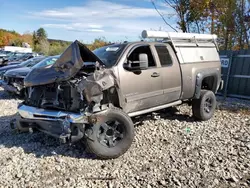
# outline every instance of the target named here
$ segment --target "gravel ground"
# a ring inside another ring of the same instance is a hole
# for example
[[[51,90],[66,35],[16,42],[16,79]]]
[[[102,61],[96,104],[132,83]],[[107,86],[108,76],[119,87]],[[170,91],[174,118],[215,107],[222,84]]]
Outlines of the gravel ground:
[[[9,123],[15,116],[18,100],[13,99],[0,90],[0,187],[122,187],[142,187],[146,188],[157,187],[250,187],[250,101],[246,101],[234,99],[230,99],[223,101],[219,98],[218,108],[213,119],[206,122],[195,122],[191,115],[191,108],[187,106],[182,106],[136,118],[134,120],[136,128],[136,136],[133,144],[129,151],[119,158],[114,160],[105,160],[107,161],[96,160],[89,154],[85,153],[84,149],[79,144],[71,146],[67,145],[60,145],[57,140],[42,133],[36,133],[32,134],[26,133],[18,134],[9,129]]]

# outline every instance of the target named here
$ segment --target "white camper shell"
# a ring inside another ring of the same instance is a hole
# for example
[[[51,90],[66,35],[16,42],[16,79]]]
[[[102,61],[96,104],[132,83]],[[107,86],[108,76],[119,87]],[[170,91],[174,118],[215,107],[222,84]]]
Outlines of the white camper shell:
[[[220,60],[220,58],[218,54],[217,36],[215,35],[206,34],[184,33],[171,32],[157,31],[150,31],[144,30],[142,33],[142,37],[145,38],[157,39],[161,39],[165,42],[170,42],[173,46],[174,50],[175,50],[180,63],[183,64],[188,63],[209,62],[221,61]]]

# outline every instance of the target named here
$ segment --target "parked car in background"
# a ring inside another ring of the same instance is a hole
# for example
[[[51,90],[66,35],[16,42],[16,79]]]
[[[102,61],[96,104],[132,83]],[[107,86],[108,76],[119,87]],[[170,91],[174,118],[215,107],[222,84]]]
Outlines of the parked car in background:
[[[39,57],[32,58],[25,61],[23,61],[19,63],[8,64],[7,66],[1,67],[0,68],[0,79],[2,79],[5,72],[9,70],[23,67],[28,67],[33,66],[41,61],[47,57],[43,56],[37,56]]]
[[[16,55],[12,56],[11,55],[8,59],[4,60],[3,59],[2,66],[4,66],[8,64],[16,64],[21,63],[21,62],[31,58],[39,56],[37,53],[20,53],[22,54],[17,53]]]
[[[39,62],[34,61],[27,66],[26,66],[19,68],[14,69],[7,71],[6,72],[3,77],[3,79],[1,83],[1,87],[5,90],[9,92],[12,92],[21,96],[25,95],[24,94],[24,85],[23,81],[26,76],[33,68],[37,68],[49,66],[55,63],[59,56],[50,56],[52,57],[48,57]]]
[[[1,64],[4,58],[8,58],[12,52],[8,51],[2,51],[1,49],[0,54],[0,62]]]
[[[7,62],[5,61],[12,56],[16,56],[14,55],[18,54],[22,55],[22,53],[18,53],[12,52],[1,51],[0,54],[0,66],[4,65],[3,64],[3,62]]]
[[[24,53],[14,52],[12,52],[7,55],[9,56],[5,56],[3,57],[1,63],[0,61],[0,66],[4,66],[8,64],[8,62],[12,62],[18,60],[19,58],[20,57],[24,55]]]

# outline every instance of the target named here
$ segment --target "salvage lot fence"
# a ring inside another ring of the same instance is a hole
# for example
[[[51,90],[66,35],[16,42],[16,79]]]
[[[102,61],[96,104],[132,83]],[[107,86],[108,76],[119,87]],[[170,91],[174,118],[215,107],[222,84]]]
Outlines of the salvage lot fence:
[[[246,99],[250,99],[250,50],[243,50],[239,51],[221,51],[220,54],[222,70],[222,78],[224,81],[224,87],[222,91],[219,91],[219,94],[221,94],[225,97],[236,97]]]

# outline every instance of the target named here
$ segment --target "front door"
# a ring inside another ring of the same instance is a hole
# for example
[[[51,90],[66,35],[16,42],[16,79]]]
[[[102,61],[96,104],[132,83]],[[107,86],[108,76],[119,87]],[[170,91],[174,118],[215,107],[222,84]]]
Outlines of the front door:
[[[146,109],[162,104],[163,100],[162,79],[162,75],[160,74],[160,70],[151,51],[151,47],[148,45],[139,46],[134,48],[131,52],[126,61],[139,61],[139,54],[144,53],[148,55],[149,66],[147,70],[131,71],[124,69],[119,69],[120,85],[122,89],[122,93],[125,101],[125,105],[124,111],[128,113],[129,112],[133,112],[141,110]]]

